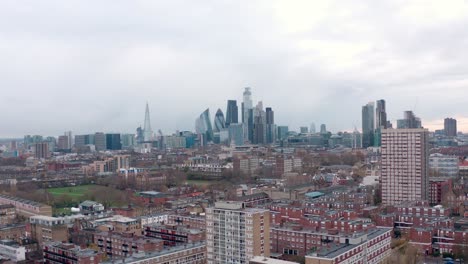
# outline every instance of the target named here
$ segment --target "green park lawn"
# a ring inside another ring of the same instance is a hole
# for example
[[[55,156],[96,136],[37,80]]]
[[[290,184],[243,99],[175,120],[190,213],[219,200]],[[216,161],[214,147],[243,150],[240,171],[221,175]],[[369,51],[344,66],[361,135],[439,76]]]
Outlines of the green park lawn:
[[[49,188],[47,191],[55,197],[64,196],[68,196],[71,198],[78,198],[82,197],[90,191],[96,185],[81,185],[79,186],[62,187],[58,188]]]

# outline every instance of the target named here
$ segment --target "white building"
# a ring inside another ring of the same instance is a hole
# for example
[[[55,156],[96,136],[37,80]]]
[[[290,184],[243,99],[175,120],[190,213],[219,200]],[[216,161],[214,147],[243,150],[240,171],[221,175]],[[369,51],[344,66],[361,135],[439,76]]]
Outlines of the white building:
[[[240,202],[216,202],[214,208],[207,208],[206,213],[207,237],[207,252],[208,264],[248,263],[254,256],[264,256],[269,257],[270,251],[270,242],[269,227],[270,221],[269,216],[269,210],[253,208],[245,208],[244,203]]]
[[[0,258],[3,259],[8,259],[16,263],[17,262],[22,261],[26,259],[25,255],[26,253],[26,248],[23,246],[18,245],[16,242],[9,240],[0,240]]]
[[[166,214],[157,214],[155,215],[151,215],[143,216],[140,218],[141,224],[141,226],[152,225],[152,224],[163,223],[167,223],[168,221],[168,215]]]

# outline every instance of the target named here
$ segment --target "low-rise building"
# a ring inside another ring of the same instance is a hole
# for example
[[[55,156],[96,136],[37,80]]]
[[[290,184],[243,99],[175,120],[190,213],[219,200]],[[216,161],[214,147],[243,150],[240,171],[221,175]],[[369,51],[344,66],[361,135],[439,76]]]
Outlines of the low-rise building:
[[[195,244],[186,244],[182,246],[173,247],[162,250],[149,253],[141,253],[135,254],[128,258],[118,260],[114,260],[107,262],[102,263],[112,264],[116,263],[117,264],[123,263],[132,264],[159,264],[163,263],[168,264],[205,264],[207,260],[207,256],[206,247],[205,243],[197,243]]]
[[[37,215],[52,216],[52,208],[51,206],[28,200],[16,197],[5,195],[0,194],[0,204],[10,204],[15,206],[17,214],[22,215],[27,217]]]
[[[204,216],[188,215],[177,215],[169,214],[167,220],[167,224],[174,225],[183,225],[192,228],[205,230],[206,228],[206,219]]]
[[[55,264],[59,263],[70,264],[96,264],[101,263],[102,258],[102,254],[94,250],[90,249],[83,249],[78,246],[69,243],[55,242],[46,243],[43,247],[43,251],[44,263],[51,263]]]
[[[4,225],[11,224],[14,220],[16,217],[16,209],[14,205],[10,204],[1,204],[0,207],[0,225]]]
[[[121,234],[113,232],[101,232],[94,234],[94,242],[99,248],[101,252],[105,253],[108,257],[115,258],[124,258],[129,257],[137,253],[147,253],[151,252],[160,251],[164,248],[164,243],[162,240],[154,239],[150,239],[146,237],[131,235],[133,234]]]
[[[141,235],[141,226],[140,221],[134,218],[131,218],[119,215],[115,215],[107,218],[98,219],[93,221],[97,229],[101,231],[112,231],[120,233],[128,233],[136,235]]]
[[[56,241],[68,241],[69,235],[68,228],[73,225],[76,219],[80,219],[84,217],[83,215],[78,215],[66,217],[55,217],[36,215],[38,216],[33,216],[29,219],[31,230],[31,238],[35,241],[40,245],[42,245],[47,242]]]
[[[81,213],[86,215],[87,214],[92,214],[99,213],[104,211],[104,206],[100,203],[93,201],[87,200],[79,204],[79,208]]]
[[[206,239],[206,234],[204,229],[202,230],[180,225],[156,224],[145,226],[145,236],[148,237],[160,239],[164,241],[164,245],[169,246],[175,246],[188,243],[193,243],[203,241]]]
[[[26,249],[24,246],[20,246],[19,244],[14,241],[10,240],[0,240],[0,259],[4,259],[14,261],[12,262],[17,262],[22,261],[26,259]]]
[[[156,224],[161,223],[167,223],[168,221],[168,215],[166,214],[155,214],[157,215],[152,215],[142,216],[139,218],[141,223],[141,226],[144,227],[148,225]]]
[[[342,263],[351,264],[365,263],[374,264],[381,263],[391,254],[391,238],[392,228],[377,228],[365,234],[361,234],[348,238],[344,238],[338,243],[334,243],[329,246],[315,250],[306,256],[305,264],[338,264]]]
[[[26,225],[24,224],[10,224],[12,225],[8,225],[0,226],[0,240],[13,240],[17,242],[18,242],[23,238],[26,236]]]

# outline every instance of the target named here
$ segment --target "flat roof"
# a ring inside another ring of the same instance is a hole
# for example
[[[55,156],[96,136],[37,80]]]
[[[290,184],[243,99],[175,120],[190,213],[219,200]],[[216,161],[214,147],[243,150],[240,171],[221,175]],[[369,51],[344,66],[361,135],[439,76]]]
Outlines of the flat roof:
[[[256,256],[249,260],[257,263],[274,264],[291,264],[296,263],[298,262],[294,262],[282,260],[270,258],[260,256]]]
[[[304,195],[310,198],[317,198],[321,196],[326,195],[324,193],[315,191],[313,192],[309,192]]]
[[[139,262],[144,260],[175,253],[179,252],[183,250],[191,250],[195,248],[202,247],[206,247],[206,245],[203,241],[198,243],[186,244],[178,246],[162,249],[164,250],[154,252],[146,253],[138,253],[134,254],[130,257],[123,259],[114,260],[110,260],[102,263],[130,263]]]

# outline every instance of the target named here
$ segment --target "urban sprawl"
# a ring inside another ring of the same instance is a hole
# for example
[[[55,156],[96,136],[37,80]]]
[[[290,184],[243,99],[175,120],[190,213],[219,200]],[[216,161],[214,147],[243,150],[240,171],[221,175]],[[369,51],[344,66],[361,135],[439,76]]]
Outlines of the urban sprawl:
[[[362,126],[360,130],[337,132],[328,131],[325,124],[308,123],[297,131],[275,123],[273,108],[253,103],[252,89],[245,88],[241,102],[228,100],[225,112],[219,108],[212,119],[208,108],[196,118],[194,131],[178,131],[169,135],[152,129],[149,104],[145,110],[143,124],[132,134],[97,132],[75,135],[70,130],[59,136],[27,135],[20,139],[0,139],[0,260],[20,263],[151,263],[186,264],[267,263],[276,264],[299,263],[313,264],[366,263],[468,263],[468,134],[457,131],[457,120],[447,117],[441,130],[430,131],[424,127],[424,122],[411,111],[402,111],[402,118],[392,124],[387,114],[385,99],[362,106]]]

